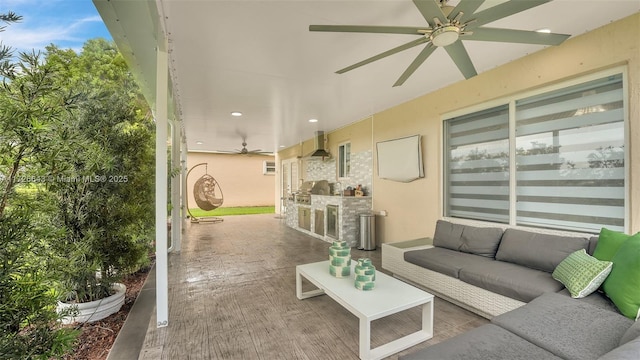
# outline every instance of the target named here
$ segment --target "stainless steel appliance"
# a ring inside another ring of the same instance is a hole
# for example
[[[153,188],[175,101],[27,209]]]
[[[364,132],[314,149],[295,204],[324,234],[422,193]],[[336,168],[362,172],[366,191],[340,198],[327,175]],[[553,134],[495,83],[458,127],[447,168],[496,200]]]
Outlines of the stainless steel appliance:
[[[301,185],[299,189],[295,194],[295,202],[298,204],[303,204],[310,205],[311,203],[311,191],[316,182],[312,181],[306,181],[301,184]]]
[[[306,230],[309,231],[311,230],[311,209],[308,207],[299,207],[298,210],[298,227]]]
[[[314,233],[321,236],[324,236],[325,231],[324,227],[325,222],[324,215],[324,210],[320,209],[315,209],[314,214]]]
[[[339,205],[326,205],[326,219],[327,223],[326,228],[326,235],[335,239],[339,239]]]

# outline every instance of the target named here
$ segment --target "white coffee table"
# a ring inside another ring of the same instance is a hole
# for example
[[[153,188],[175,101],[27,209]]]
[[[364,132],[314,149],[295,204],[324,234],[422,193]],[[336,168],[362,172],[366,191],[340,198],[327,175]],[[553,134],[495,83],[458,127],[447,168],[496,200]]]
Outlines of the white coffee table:
[[[369,292],[356,289],[354,285],[354,273],[353,268],[356,262],[352,261],[351,277],[337,278],[329,274],[329,260],[315,263],[296,266],[296,295],[300,300],[320,295],[326,294],[359,318],[359,355],[360,359],[380,359],[398,352],[429,339],[433,337],[433,295],[380,272],[376,272],[375,288]],[[412,308],[418,306],[422,306],[422,329],[415,332],[373,349],[371,349],[370,331],[371,332],[371,321]],[[302,277],[314,284],[318,289],[302,292]]]

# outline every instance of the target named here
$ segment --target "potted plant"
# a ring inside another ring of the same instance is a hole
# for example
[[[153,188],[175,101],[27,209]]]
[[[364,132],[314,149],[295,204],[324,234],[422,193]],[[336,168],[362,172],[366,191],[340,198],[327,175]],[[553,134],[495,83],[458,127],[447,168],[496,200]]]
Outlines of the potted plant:
[[[89,116],[92,122],[79,120],[75,124],[76,128],[82,131],[74,135],[72,143],[75,154],[72,159],[56,169],[58,174],[50,189],[55,195],[58,207],[57,218],[62,234],[54,246],[60,256],[60,281],[63,307],[76,306],[81,313],[68,321],[94,321],[118,311],[124,300],[124,286],[118,282],[124,275],[134,272],[147,263],[152,238],[153,220],[153,177],[148,174],[154,169],[149,164],[153,157],[147,156],[140,157],[140,142],[130,141],[141,136],[141,140],[150,140],[152,132],[146,129],[141,132],[118,124],[119,117],[100,106],[88,109],[90,114],[101,112],[103,116]],[[91,302],[110,309],[83,309]],[[111,101],[112,110],[118,104]]]
[[[47,188],[54,198],[57,207],[54,221],[61,233],[51,245],[57,255],[59,287],[62,303],[81,309],[88,303],[95,301],[102,305],[109,303],[115,309],[123,297],[123,287],[118,283],[122,277],[148,264],[154,224],[154,125],[150,111],[125,62],[113,43],[102,39],[93,39],[84,44],[81,54],[59,49],[52,45],[47,48],[47,63],[63,72],[58,87],[75,94],[75,107],[61,116],[62,120],[50,136],[55,137],[56,151],[48,163],[48,171],[51,181],[47,181]],[[99,315],[97,310],[90,320],[95,320]],[[110,297],[115,295],[117,299],[113,302]]]

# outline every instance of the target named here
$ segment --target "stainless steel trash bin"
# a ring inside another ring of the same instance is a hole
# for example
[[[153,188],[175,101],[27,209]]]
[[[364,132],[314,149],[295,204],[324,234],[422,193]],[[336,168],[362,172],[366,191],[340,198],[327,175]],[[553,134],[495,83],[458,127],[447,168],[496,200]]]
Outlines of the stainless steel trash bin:
[[[376,250],[375,221],[375,215],[371,213],[364,213],[359,215],[360,227],[360,241],[358,249],[367,250]]]

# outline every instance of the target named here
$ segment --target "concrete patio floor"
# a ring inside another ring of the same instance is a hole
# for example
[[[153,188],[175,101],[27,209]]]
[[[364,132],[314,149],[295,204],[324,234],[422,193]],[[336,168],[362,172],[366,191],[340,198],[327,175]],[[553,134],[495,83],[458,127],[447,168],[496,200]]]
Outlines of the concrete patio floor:
[[[358,319],[326,295],[299,301],[295,294],[295,265],[326,260],[330,244],[289,228],[273,214],[227,216],[222,223],[189,224],[186,228],[181,252],[169,255],[169,327],[156,327],[154,279],[150,276],[110,353],[109,360],[139,359],[358,359]],[[487,323],[485,319],[440,299],[435,300],[434,338],[388,358],[397,359],[398,355],[412,352]],[[414,308],[375,322],[372,327],[372,345],[381,344],[420,328],[420,308]],[[374,251],[352,250],[352,258],[369,257],[381,272],[381,249]]]

